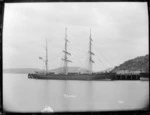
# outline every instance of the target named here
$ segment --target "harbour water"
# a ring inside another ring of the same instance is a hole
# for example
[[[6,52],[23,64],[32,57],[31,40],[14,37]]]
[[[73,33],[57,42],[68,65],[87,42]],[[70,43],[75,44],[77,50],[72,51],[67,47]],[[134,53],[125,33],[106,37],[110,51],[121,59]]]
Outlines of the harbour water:
[[[78,111],[76,112],[85,111],[102,111],[135,110],[146,109],[147,106],[149,101],[149,81],[118,81],[80,81],[72,80],[74,81],[68,80],[42,80],[28,79],[28,78],[27,74],[5,74],[4,72],[3,77],[3,107],[5,111],[18,112],[39,112],[43,111],[46,107],[51,109],[55,112],[61,112],[72,111],[70,112]]]

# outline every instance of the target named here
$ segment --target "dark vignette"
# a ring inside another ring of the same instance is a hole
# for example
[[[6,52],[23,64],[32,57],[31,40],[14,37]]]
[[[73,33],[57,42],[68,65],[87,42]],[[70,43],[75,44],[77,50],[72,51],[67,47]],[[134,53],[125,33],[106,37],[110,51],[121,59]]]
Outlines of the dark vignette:
[[[3,30],[3,22],[4,8],[4,1],[2,0],[0,0],[0,48],[1,46],[0,51],[1,55],[0,56],[0,65],[1,63],[0,67],[0,71],[1,75],[0,80],[0,114],[2,114],[3,113],[2,108],[3,108],[2,105],[3,102],[2,97],[2,91],[3,93],[2,88],[2,80],[3,82],[2,78],[3,80],[2,75],[2,38],[3,34],[2,36]]]
[[[3,51],[2,47],[3,39],[2,40],[3,32],[3,27],[4,11],[5,3],[19,3],[30,2],[28,3],[33,2],[147,2],[148,8],[148,19],[149,21],[150,4],[149,0],[0,0],[0,48],[1,46],[0,51],[1,55],[0,56],[0,65],[1,63],[0,70],[1,76],[3,75],[2,70],[3,72],[3,59],[2,54],[3,54],[2,50]],[[37,115],[42,114],[47,114],[47,115],[51,114],[58,115],[62,114],[67,115],[79,115],[77,114],[86,115],[119,115],[117,114],[122,115],[150,115],[150,110],[149,105],[144,109],[143,110],[127,111],[117,111],[101,112],[66,112],[60,113],[62,112],[50,113],[14,113],[3,111],[3,87],[2,85],[3,77],[0,78],[0,84],[1,82],[0,87],[0,115],[3,114],[10,115],[12,114],[17,115],[21,114],[26,115],[26,114],[28,115],[29,114],[34,115],[39,114]],[[148,26],[150,27],[150,22]]]

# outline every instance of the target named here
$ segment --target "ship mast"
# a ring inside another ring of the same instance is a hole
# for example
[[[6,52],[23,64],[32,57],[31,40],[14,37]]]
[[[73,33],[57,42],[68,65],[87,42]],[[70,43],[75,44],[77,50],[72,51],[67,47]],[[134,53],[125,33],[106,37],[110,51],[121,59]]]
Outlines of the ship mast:
[[[94,60],[93,62],[92,57],[94,54],[92,51],[92,40],[93,42],[91,35],[91,28],[90,30],[90,34],[89,41],[90,39],[89,44],[89,71],[91,75],[92,73],[92,63],[94,63]]]
[[[46,59],[45,63],[46,67],[46,75],[48,71],[48,49],[47,42],[47,38],[46,40]]]
[[[46,40],[46,49],[45,47],[46,51],[46,59],[44,59],[41,57],[38,58],[42,60],[43,60],[45,64],[46,69],[45,74],[49,73],[48,72],[48,50],[47,46],[48,48],[47,43],[47,38]]]
[[[65,49],[63,50],[64,54],[64,58],[62,59],[64,62],[64,72],[66,76],[68,73],[68,62],[73,62],[67,59],[69,58],[66,56],[71,55],[67,50],[67,43],[69,42],[67,38],[67,28],[65,28]]]

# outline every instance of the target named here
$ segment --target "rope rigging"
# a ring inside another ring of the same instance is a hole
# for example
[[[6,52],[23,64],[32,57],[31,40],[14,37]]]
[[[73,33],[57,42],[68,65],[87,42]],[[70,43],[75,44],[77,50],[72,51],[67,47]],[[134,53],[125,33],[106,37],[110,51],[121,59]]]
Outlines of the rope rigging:
[[[114,64],[107,59],[102,53],[96,53],[100,56],[98,57],[103,57],[103,58],[107,63],[108,65],[114,67],[116,65]],[[97,47],[93,47],[95,50],[96,51],[98,52],[96,48]]]

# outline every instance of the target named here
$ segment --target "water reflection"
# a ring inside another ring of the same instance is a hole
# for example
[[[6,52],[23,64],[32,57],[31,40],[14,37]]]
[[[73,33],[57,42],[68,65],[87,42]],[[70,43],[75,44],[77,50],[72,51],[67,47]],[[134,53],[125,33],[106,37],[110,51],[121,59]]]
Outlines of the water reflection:
[[[62,106],[63,110],[68,111],[89,111],[93,109],[93,89],[94,91],[93,86],[93,82],[89,81],[64,81],[62,85],[62,93],[63,95],[61,99]]]
[[[54,112],[61,111],[94,111],[121,110],[127,110],[132,109],[132,110],[144,108],[147,103],[149,100],[149,81],[93,81],[77,81],[67,80],[69,81],[61,80],[41,80],[29,79],[28,80],[27,75],[19,74],[8,74],[3,77],[3,98],[4,106],[7,110],[11,111],[24,112],[40,112],[47,106],[52,108]]]
[[[43,87],[44,85],[43,89],[43,93],[44,95],[43,99],[45,106],[47,105],[51,105],[51,101],[50,103],[51,98],[50,95],[49,82],[48,80],[45,80],[43,81],[44,83]]]
[[[93,103],[94,93],[93,83],[94,82],[91,81],[87,82],[87,84],[86,88],[87,86],[85,94],[87,94],[87,100],[88,98],[87,103],[88,101],[87,106],[87,110],[88,110],[92,111],[93,109],[93,105],[94,107]]]
[[[61,95],[62,93],[61,100],[61,106],[65,112],[67,109],[69,112],[69,108],[70,102],[68,99],[70,97],[67,97],[70,93],[71,92],[68,85],[68,81],[64,80],[64,82],[62,84],[62,88],[61,92],[62,90]]]

